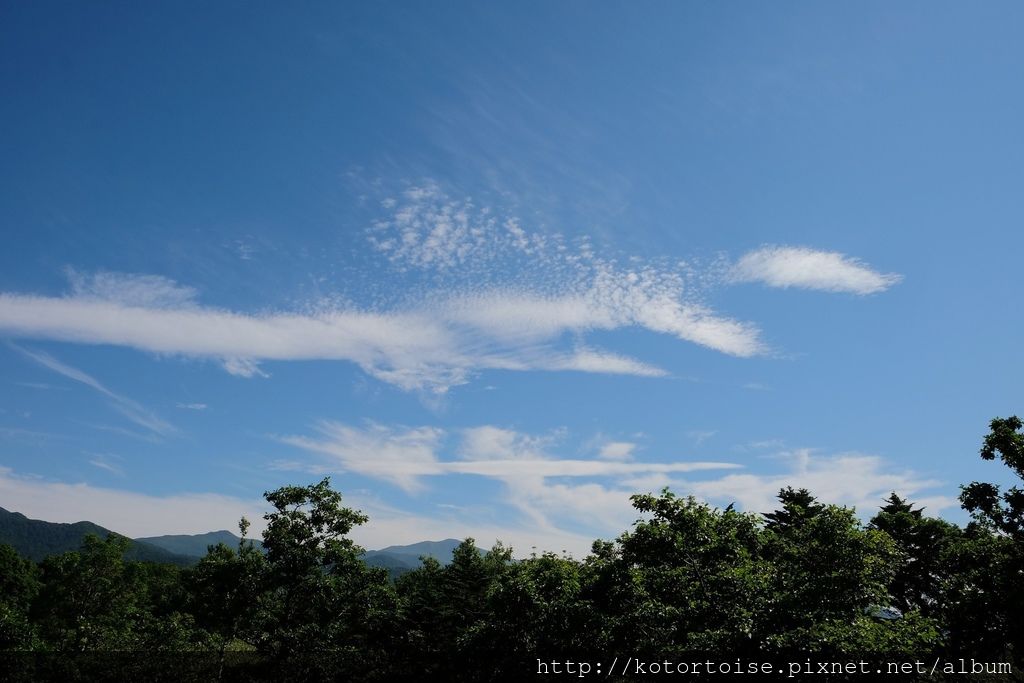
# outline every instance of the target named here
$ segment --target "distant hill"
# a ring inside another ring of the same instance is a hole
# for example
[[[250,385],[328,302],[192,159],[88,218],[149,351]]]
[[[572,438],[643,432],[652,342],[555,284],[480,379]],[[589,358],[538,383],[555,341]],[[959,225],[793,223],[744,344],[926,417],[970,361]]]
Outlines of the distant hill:
[[[440,541],[425,541],[408,545],[389,546],[383,549],[367,551],[362,557],[368,565],[382,567],[389,570],[390,575],[394,576],[419,567],[421,563],[420,556],[432,557],[443,565],[447,565],[451,562],[454,549],[461,543],[458,539],[447,539]]]
[[[85,536],[90,533],[105,537],[113,532],[91,522],[85,521],[68,524],[29,519],[23,515],[0,508],[0,542],[9,544],[25,557],[38,561],[50,555],[79,549]],[[223,530],[193,535],[166,535],[133,539],[125,559],[143,561],[169,563],[181,566],[191,566],[207,553],[209,547],[221,543],[236,549],[241,538],[228,531]],[[454,550],[461,542],[456,539],[447,539],[440,541],[425,541],[408,545],[394,545],[378,550],[367,551],[362,557],[368,565],[385,568],[392,578],[419,567],[421,556],[432,557],[443,565],[450,564]],[[259,547],[263,547],[259,541],[253,541]]]
[[[40,561],[48,556],[74,550],[79,550],[86,535],[91,533],[105,539],[112,531],[90,522],[83,521],[70,524],[49,522],[30,519],[22,514],[0,508],[0,542],[10,545],[22,555],[34,561]],[[160,547],[143,542],[132,541],[125,555],[126,559],[140,561],[174,564],[180,566],[187,566],[194,563],[196,558],[174,553]]]
[[[206,555],[209,547],[222,543],[233,549],[237,549],[241,539],[230,531],[223,530],[192,535],[168,535],[137,538],[136,541],[159,547],[171,553],[199,558]],[[246,539],[259,547],[263,544],[257,541]]]
[[[385,554],[401,556],[411,556],[415,561],[421,556],[429,556],[437,560],[443,565],[449,564],[452,560],[454,550],[462,542],[457,539],[446,539],[441,541],[424,541],[408,545],[395,545],[372,551],[368,551],[366,555],[377,554]]]
[[[427,556],[435,558],[442,564],[450,563],[453,550],[461,542],[455,539],[448,539],[441,541],[426,541],[408,545],[396,545],[377,550],[367,551],[362,557],[368,565],[387,569],[390,575],[394,577],[421,566],[420,557]],[[169,535],[137,538],[136,541],[159,547],[173,553],[198,558],[205,556],[210,546],[222,543],[232,548],[237,548],[240,540],[238,536],[226,530],[193,535]],[[252,541],[260,547],[260,541]]]

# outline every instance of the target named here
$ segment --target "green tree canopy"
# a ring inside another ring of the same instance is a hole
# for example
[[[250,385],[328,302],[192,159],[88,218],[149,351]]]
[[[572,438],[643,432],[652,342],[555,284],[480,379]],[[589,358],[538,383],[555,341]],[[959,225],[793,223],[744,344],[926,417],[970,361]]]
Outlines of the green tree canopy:
[[[960,499],[965,510],[971,513],[976,522],[990,527],[1020,542],[1024,541],[1024,490],[1016,485],[1001,493],[999,486],[991,483],[973,482],[962,488]],[[1024,424],[1016,415],[1008,418],[996,418],[991,421],[989,434],[985,436],[980,453],[983,460],[994,460],[998,454],[1002,462],[1020,479],[1024,480],[1024,434],[1020,433]]]

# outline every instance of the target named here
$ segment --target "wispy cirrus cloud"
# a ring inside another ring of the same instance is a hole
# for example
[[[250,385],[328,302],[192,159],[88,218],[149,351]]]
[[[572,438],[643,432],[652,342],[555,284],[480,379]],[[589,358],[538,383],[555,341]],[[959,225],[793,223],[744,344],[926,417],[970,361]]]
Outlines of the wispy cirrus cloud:
[[[629,442],[610,442],[605,445],[616,457],[605,454],[595,459],[566,458],[553,455],[564,435],[560,432],[537,435],[486,424],[449,433],[434,427],[389,427],[374,423],[362,428],[333,422],[322,422],[313,436],[285,437],[280,440],[325,457],[307,468],[320,474],[333,471],[351,471],[393,484],[409,492],[423,490],[429,478],[456,475],[483,477],[503,483],[504,493],[499,503],[519,511],[523,520],[534,528],[553,533],[614,534],[626,528],[636,515],[629,499],[632,494],[669,487],[679,494],[693,495],[717,505],[737,504],[741,509],[760,513],[775,509],[777,491],[786,486],[807,487],[824,502],[855,506],[868,516],[891,491],[906,495],[935,512],[957,504],[955,498],[932,492],[942,483],[908,469],[894,469],[881,457],[856,453],[821,455],[808,448],[779,453],[772,459],[782,465],[773,473],[752,473],[736,462],[697,461],[639,462],[629,458],[635,445]],[[449,450],[455,457],[443,457]]]
[[[230,373],[241,377],[267,377],[261,363],[272,361],[335,360],[354,363],[373,377],[401,388],[442,394],[485,370],[564,371],[656,377],[669,375],[665,369],[614,350],[594,347],[588,334],[633,329],[667,336],[741,359],[769,352],[758,325],[721,314],[707,304],[701,292],[722,280],[715,269],[678,261],[603,256],[587,239],[568,240],[557,233],[528,230],[518,218],[447,195],[429,182],[381,202],[384,213],[367,231],[368,247],[377,260],[373,267],[389,269],[388,285],[357,303],[344,294],[284,310],[239,311],[200,304],[198,290],[158,275],[67,272],[71,290],[63,296],[0,292],[0,333],[17,337],[124,346],[148,352],[215,359]],[[887,288],[899,277],[880,274],[841,254],[789,247],[772,247],[749,253],[730,269],[726,281],[762,281],[771,285],[869,293]]]
[[[703,481],[673,481],[673,487],[720,504],[734,502],[747,511],[764,512],[775,509],[779,490],[787,486],[807,488],[824,502],[854,506],[862,513],[872,514],[892,490],[927,507],[931,513],[959,505],[957,498],[928,492],[940,486],[939,480],[921,475],[909,469],[894,469],[880,456],[857,453],[822,455],[813,449],[804,448],[781,452],[779,459],[786,467],[784,471],[770,474],[731,473],[719,478]]]
[[[622,441],[609,441],[601,446],[598,454],[600,458],[611,460],[625,460],[630,459],[637,446],[637,443]]]
[[[101,271],[93,273],[84,273],[69,267],[64,270],[71,289],[71,296],[76,299],[118,303],[128,307],[135,307],[159,309],[175,309],[188,308],[194,305],[198,293],[195,288],[184,286],[171,279],[158,275]]]
[[[776,288],[798,288],[865,295],[884,291],[902,280],[902,275],[877,272],[859,260],[837,252],[823,251],[802,247],[780,246],[767,246],[743,255],[730,271],[728,277],[734,282],[760,282]]]
[[[12,344],[13,348],[26,357],[56,373],[85,385],[109,399],[111,406],[132,422],[158,436],[169,436],[178,431],[175,427],[132,399],[112,391],[96,379],[82,370],[63,363],[45,352],[23,348]]]
[[[619,462],[604,460],[553,458],[546,454],[558,435],[537,436],[489,425],[460,430],[461,443],[456,450],[457,458],[441,459],[442,446],[449,433],[439,428],[427,427],[408,428],[387,426],[370,422],[364,428],[327,420],[316,424],[314,435],[288,435],[277,437],[281,442],[327,457],[326,463],[341,471],[350,471],[394,484],[407,491],[423,489],[425,477],[458,474],[497,478],[526,476],[553,477],[604,477],[650,472],[674,473],[713,469],[733,469],[741,466],[726,462],[677,462],[667,463]]]
[[[316,436],[281,436],[280,441],[305,450],[327,456],[339,470],[353,472],[392,483],[409,492],[423,488],[421,477],[441,473],[436,451],[444,432],[438,428],[426,427],[407,429],[396,429],[373,423],[362,429],[334,421],[322,421],[316,426]]]
[[[88,463],[95,467],[120,477],[124,477],[125,473],[119,462],[121,458],[109,454],[93,453],[86,453],[89,457]]]
[[[527,460],[534,461],[545,458],[545,450],[558,438],[557,434],[542,436],[526,434],[513,430],[490,425],[462,429],[462,442],[459,448],[459,454],[464,460],[479,461],[487,460],[494,461]]]
[[[450,432],[434,427],[389,427],[371,422],[363,428],[325,420],[317,425],[315,435],[278,437],[283,442],[324,457],[308,468],[314,472],[349,471],[390,483],[410,493],[424,489],[429,478],[455,475],[483,477],[503,483],[505,492],[502,503],[520,512],[526,522],[547,533],[569,533],[566,529],[584,527],[594,533],[608,533],[628,523],[634,514],[628,497],[634,492],[615,482],[656,475],[665,477],[701,471],[740,469],[737,463],[706,461],[641,462],[629,460],[566,458],[550,455],[563,435],[557,432],[537,436],[489,424]],[[456,457],[444,457],[447,442],[454,439],[458,445],[450,448]],[[302,467],[295,463],[289,463],[289,468]]]
[[[755,328],[715,316],[699,306],[679,302],[666,293],[654,294],[625,276],[605,272],[585,295],[565,294],[559,296],[498,289],[478,294],[441,294],[438,300],[410,301],[387,310],[330,307],[301,312],[248,314],[189,304],[183,307],[147,306],[73,293],[66,298],[0,293],[0,330],[12,335],[83,343],[120,345],[151,352],[219,359],[229,373],[245,377],[265,375],[259,361],[288,360],[342,360],[356,363],[370,375],[405,389],[423,389],[441,393],[486,369],[522,371],[569,371],[658,377],[667,372],[643,361],[581,343],[580,337],[590,331],[638,327],[674,335],[732,355],[749,356],[761,351]]]

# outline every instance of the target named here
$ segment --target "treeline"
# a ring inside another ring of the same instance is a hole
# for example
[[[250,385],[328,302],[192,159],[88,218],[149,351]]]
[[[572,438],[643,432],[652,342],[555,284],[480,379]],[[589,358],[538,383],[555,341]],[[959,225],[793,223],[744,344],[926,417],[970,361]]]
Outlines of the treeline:
[[[327,479],[310,486],[289,486],[265,494],[271,506],[261,551],[245,540],[238,547],[214,546],[194,568],[123,560],[128,539],[88,537],[80,551],[51,556],[37,564],[20,557],[8,546],[0,546],[0,649],[6,652],[61,653],[194,653],[209,660],[217,676],[230,675],[236,663],[288,663],[297,679],[342,675],[360,680],[434,677],[447,680],[522,678],[536,673],[537,660],[583,653],[671,655],[695,651],[735,656],[801,652],[820,657],[884,653],[912,660],[927,654],[1018,662],[1024,649],[1024,490],[976,482],[962,488],[961,501],[973,520],[964,528],[930,516],[894,493],[866,525],[849,509],[819,502],[806,490],[783,489],[776,511],[763,515],[716,508],[668,492],[632,497],[643,518],[614,541],[596,541],[584,560],[545,552],[519,561],[501,544],[482,552],[469,538],[458,547],[448,566],[426,557],[421,567],[392,581],[385,570],[367,566],[348,534],[367,517],[346,507]],[[999,459],[1024,478],[1024,436],[1020,419],[994,419],[981,451],[983,459]]]

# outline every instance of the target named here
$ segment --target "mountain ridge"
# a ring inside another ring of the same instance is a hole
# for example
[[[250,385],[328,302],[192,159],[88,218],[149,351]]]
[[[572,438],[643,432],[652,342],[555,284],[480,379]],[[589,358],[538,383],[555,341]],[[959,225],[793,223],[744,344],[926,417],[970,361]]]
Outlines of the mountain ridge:
[[[238,548],[241,538],[227,530],[219,530],[197,534],[181,534],[140,537],[133,540],[156,546],[173,553],[200,558],[206,555],[210,546],[215,546],[222,543],[232,548]],[[250,539],[245,539],[259,547],[263,547],[259,540]]]
[[[104,538],[112,533],[118,533],[87,520],[70,523],[52,522],[28,518],[24,514],[0,508],[0,543],[7,543],[25,557],[37,562],[48,556],[80,549],[86,535],[93,534]],[[132,538],[124,559],[168,563],[184,567],[196,564],[207,552],[209,547],[222,543],[236,549],[242,539],[227,529],[196,534],[177,534]],[[422,541],[406,545],[391,545],[380,549],[364,551],[362,558],[369,565],[386,569],[393,578],[420,566],[422,557],[432,557],[443,565],[451,563],[453,550],[462,542],[454,538],[437,541]],[[261,548],[260,540],[246,539]]]
[[[29,559],[38,562],[51,555],[79,549],[87,535],[92,534],[105,538],[115,532],[89,521],[80,521],[72,523],[60,523],[31,519],[21,513],[10,511],[0,507],[0,542],[10,545],[20,554]],[[174,553],[156,545],[129,538],[130,544],[124,558],[131,560],[173,564],[179,566],[187,566],[199,559]]]

